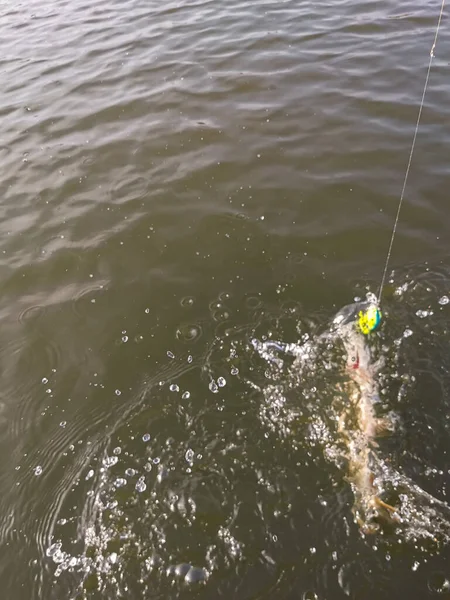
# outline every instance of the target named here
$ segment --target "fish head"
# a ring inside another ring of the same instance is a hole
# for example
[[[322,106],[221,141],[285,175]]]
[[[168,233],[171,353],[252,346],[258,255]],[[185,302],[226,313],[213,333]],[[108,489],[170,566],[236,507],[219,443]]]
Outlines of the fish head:
[[[345,350],[346,368],[351,376],[356,376],[360,374],[369,374],[371,367],[371,359],[370,350],[365,338],[357,329],[354,323],[350,323],[346,325],[341,337]]]
[[[367,334],[377,328],[380,322],[381,316],[376,297],[369,292],[365,301],[359,301],[342,307],[335,316],[332,322],[331,330],[338,333],[341,328],[346,326],[351,323],[357,323],[361,332]]]

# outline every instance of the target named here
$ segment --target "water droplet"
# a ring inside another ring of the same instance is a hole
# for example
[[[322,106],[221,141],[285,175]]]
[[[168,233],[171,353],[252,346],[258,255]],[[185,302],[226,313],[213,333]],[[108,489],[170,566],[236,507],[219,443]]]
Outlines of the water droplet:
[[[190,354],[187,359],[187,361],[190,365],[191,362],[192,364],[193,358]]]
[[[219,377],[217,381],[219,387],[224,387],[226,385],[226,381],[225,378],[221,377]]]
[[[103,466],[106,468],[108,468],[117,464],[118,460],[117,456],[109,456],[111,457],[106,457],[103,461]]]
[[[178,392],[179,390],[179,386],[176,384],[171,384],[169,388],[170,390],[170,391],[174,392]]]
[[[147,487],[143,477],[141,477],[137,482],[135,488],[139,493],[141,493],[145,491]]]
[[[239,374],[239,369],[236,367],[232,367],[230,373],[231,371],[231,375],[235,375]]]
[[[34,470],[34,472],[35,476],[39,476],[41,475],[43,470],[41,466],[36,466]]]
[[[136,470],[132,468],[127,468],[125,472],[126,475],[130,477],[132,477],[136,474]]]
[[[48,379],[45,377],[43,378],[42,379],[42,383],[44,384],[48,383]]]
[[[175,357],[175,356],[171,351],[167,351],[167,356],[172,359],[176,358]]]
[[[94,470],[92,469],[90,469],[87,474],[85,478],[85,480],[87,480],[91,479],[94,475]]]
[[[149,314],[150,310],[149,308],[146,308],[145,311],[146,314]]]
[[[408,328],[407,327],[403,333],[403,337],[406,338],[411,337],[409,336],[413,335],[413,331],[410,329]]]
[[[444,295],[439,300],[439,304],[441,305],[445,305],[449,303],[450,302],[450,298],[449,300],[448,296]]]
[[[181,306],[186,307],[192,307],[195,301],[194,297],[187,296],[187,297],[182,298],[180,302]]]
[[[121,453],[121,448],[119,447],[117,447],[113,449],[113,454],[116,455],[120,455]]]
[[[113,552],[109,557],[109,561],[111,564],[115,564],[117,561],[117,557],[118,559],[117,553]]]
[[[66,421],[62,421],[61,423],[60,421],[60,427],[65,428],[67,423]]]
[[[189,391],[185,391],[182,395],[182,399],[185,400],[189,399],[190,397],[190,393]]]
[[[125,335],[123,336],[122,337],[122,342],[125,343],[127,342],[129,338],[127,338],[129,337]]]
[[[116,395],[119,396],[121,395],[121,391],[118,389],[116,389],[115,392]]]
[[[160,459],[161,458],[157,457],[153,459],[153,463],[156,465],[160,463]]]
[[[148,442],[151,438],[150,434],[147,433],[143,435],[142,439],[144,442]]]
[[[185,458],[187,462],[191,463],[193,461],[194,455],[194,451],[190,448],[186,451],[185,456]]]
[[[433,315],[433,311],[429,309],[428,310],[424,310],[420,309],[416,311],[416,315],[420,318],[425,318]]]
[[[117,478],[114,483],[114,485],[118,488],[123,487],[125,484],[126,486],[127,481],[125,478]]]
[[[210,391],[214,393],[218,393],[218,387],[215,381],[213,380],[210,381],[209,387]]]
[[[46,553],[47,557],[53,557],[56,553],[60,551],[62,544],[61,542],[56,542],[49,547],[47,548]]]

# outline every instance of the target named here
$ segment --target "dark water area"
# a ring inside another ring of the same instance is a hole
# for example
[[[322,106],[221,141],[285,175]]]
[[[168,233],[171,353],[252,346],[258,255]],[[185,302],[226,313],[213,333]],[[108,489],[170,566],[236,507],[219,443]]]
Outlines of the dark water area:
[[[373,337],[374,352],[382,358],[379,411],[392,416],[396,430],[378,441],[378,473],[388,500],[402,507],[403,524],[365,535],[352,515],[353,498],[332,400],[344,376],[341,361],[320,358],[306,374],[286,357],[276,363],[256,351],[252,338],[312,345],[341,307],[378,290],[407,162],[441,2],[247,2],[197,2],[0,0],[0,375],[0,596],[17,600],[216,599],[340,600],[450,597],[450,252],[449,248],[450,36],[445,12],[382,302],[383,324]]]

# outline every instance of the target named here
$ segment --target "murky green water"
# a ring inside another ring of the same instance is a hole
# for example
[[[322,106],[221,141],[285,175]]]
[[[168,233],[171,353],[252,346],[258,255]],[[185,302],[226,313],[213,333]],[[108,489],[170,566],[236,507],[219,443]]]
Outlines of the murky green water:
[[[31,599],[208,598],[308,600],[427,598],[450,595],[449,412],[450,371],[448,206],[450,127],[449,77],[450,34],[444,17],[383,301],[384,320],[373,344],[385,360],[380,383],[381,410],[395,419],[395,433],[380,440],[377,452],[384,488],[410,517],[393,530],[365,537],[352,517],[353,500],[331,402],[337,383],[344,378],[339,361],[303,372],[286,360],[279,366],[256,353],[251,338],[312,343],[340,307],[378,287],[405,171],[440,4],[351,2],[187,2],[31,0],[27,3],[0,1],[0,158],[0,375],[0,581],[4,598]]]

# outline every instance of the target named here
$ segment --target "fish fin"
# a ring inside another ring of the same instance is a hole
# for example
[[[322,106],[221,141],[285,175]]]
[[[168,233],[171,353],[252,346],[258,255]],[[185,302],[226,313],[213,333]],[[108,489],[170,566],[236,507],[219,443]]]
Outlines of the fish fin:
[[[376,506],[386,511],[392,521],[396,523],[401,523],[401,519],[396,508],[388,504],[382,500],[378,496],[374,496],[373,501]]]
[[[385,365],[386,361],[384,356],[381,356],[374,362],[372,366],[375,373],[377,373],[382,370]]]
[[[376,420],[375,427],[376,435],[379,437],[388,435],[394,432],[394,424],[389,418],[385,417],[383,418],[377,418]]]

